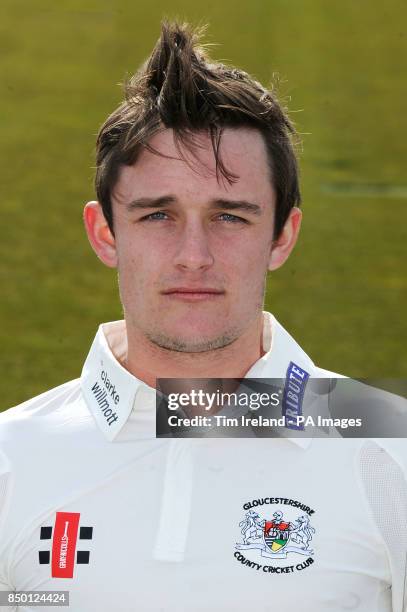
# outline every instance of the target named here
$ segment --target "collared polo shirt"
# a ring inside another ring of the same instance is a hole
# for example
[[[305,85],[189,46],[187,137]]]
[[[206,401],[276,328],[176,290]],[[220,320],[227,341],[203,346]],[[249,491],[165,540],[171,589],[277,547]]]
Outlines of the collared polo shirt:
[[[124,320],[100,325],[80,377],[0,414],[0,590],[68,591],[72,612],[138,611],[142,612],[247,611],[297,610],[317,612],[353,609],[362,612],[402,612],[405,574],[406,512],[403,453],[399,448],[396,458],[377,441],[354,439],[319,439],[291,432],[280,438],[157,439],[155,433],[155,390],[133,376],[121,365],[127,350]],[[264,313],[263,346],[265,353],[247,372],[246,378],[284,378],[291,362],[306,372],[311,379],[336,376],[317,367],[271,313]],[[28,603],[8,610],[35,610]]]

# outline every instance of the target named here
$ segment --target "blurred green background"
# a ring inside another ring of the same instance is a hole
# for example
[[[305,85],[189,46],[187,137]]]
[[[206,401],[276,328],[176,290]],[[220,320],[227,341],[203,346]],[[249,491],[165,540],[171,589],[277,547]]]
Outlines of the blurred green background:
[[[407,4],[401,2],[301,0],[208,1],[204,9],[185,1],[165,2],[86,0],[3,0],[0,19],[1,135],[2,236],[1,245],[1,285],[2,409],[78,376],[99,322],[121,318],[115,271],[105,268],[92,253],[84,233],[81,216],[83,204],[93,197],[93,148],[98,127],[121,99],[120,81],[135,70],[150,52],[158,36],[162,16],[183,18],[195,24],[209,22],[206,42],[217,43],[211,52],[215,59],[232,62],[268,84],[275,71],[282,77],[281,90],[304,141],[301,158],[304,222],[300,241],[287,265],[270,276],[266,304],[320,366],[357,377],[401,377],[406,375],[406,204],[407,198],[406,155],[407,115],[406,110]]]

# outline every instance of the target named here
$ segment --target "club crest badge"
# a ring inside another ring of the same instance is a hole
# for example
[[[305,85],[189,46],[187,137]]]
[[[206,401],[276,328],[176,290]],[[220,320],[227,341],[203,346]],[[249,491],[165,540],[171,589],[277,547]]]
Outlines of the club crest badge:
[[[305,569],[313,563],[314,551],[312,542],[315,530],[311,523],[310,518],[314,511],[297,500],[282,498],[264,498],[249,502],[242,507],[246,510],[243,520],[239,524],[241,541],[236,543],[235,558],[243,564],[255,569],[270,573],[287,573],[292,571]],[[265,558],[278,561],[289,557],[297,562],[290,566],[275,565],[277,566],[263,565],[257,562]],[[261,505],[268,505],[268,513],[259,511],[252,508]],[[275,503],[280,508],[270,512],[270,505]],[[306,557],[305,561],[297,560]],[[287,509],[283,506],[292,506]]]

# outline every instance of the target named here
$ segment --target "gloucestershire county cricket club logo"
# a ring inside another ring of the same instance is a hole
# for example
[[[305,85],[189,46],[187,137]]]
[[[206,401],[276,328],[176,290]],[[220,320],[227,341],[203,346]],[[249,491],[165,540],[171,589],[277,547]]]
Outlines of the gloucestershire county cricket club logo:
[[[310,517],[315,511],[298,501],[284,498],[262,498],[246,504],[242,507],[247,510],[243,519],[239,524],[242,542],[236,543],[236,551],[234,555],[237,560],[253,569],[262,570],[269,573],[287,573],[303,569],[313,563],[314,551],[311,544],[315,531],[310,522]],[[291,554],[293,561],[305,556],[308,558],[291,566],[283,566],[261,565],[253,560],[259,561],[263,558],[274,560],[286,559]],[[258,511],[252,508],[261,505],[267,505],[270,512],[270,505],[275,503],[282,507],[266,516],[261,516]],[[290,512],[283,509],[283,504],[291,506]],[[303,513],[293,512],[293,508],[299,508]],[[244,554],[240,551],[256,551],[256,553],[249,552]]]

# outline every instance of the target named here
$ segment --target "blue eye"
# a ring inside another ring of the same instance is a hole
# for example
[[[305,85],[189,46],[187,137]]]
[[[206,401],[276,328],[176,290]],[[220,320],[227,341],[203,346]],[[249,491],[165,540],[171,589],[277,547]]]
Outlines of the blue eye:
[[[142,218],[142,220],[153,220],[151,221],[158,220],[163,220],[166,215],[167,214],[162,211],[157,211],[159,212],[152,213]]]
[[[163,211],[158,211],[145,216],[141,218],[141,221],[152,221],[167,220],[168,218],[167,214]],[[245,219],[228,213],[222,213],[219,217],[220,219],[229,223],[249,223]]]
[[[237,222],[247,223],[248,222],[244,219],[240,217],[227,213],[223,213],[219,216],[221,217],[225,217],[227,218],[223,220],[225,220],[232,223]]]

